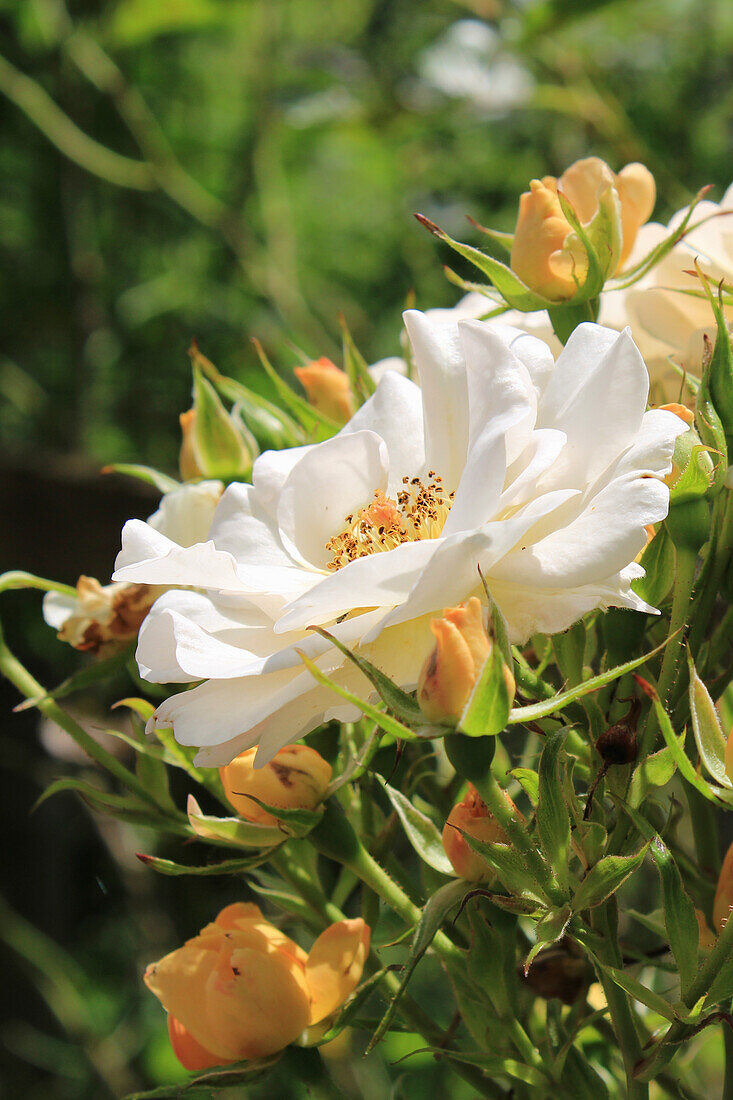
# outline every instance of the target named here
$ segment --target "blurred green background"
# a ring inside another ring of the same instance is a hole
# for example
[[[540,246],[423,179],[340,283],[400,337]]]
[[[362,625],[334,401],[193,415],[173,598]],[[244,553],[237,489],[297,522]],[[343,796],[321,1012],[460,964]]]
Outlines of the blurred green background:
[[[399,351],[399,314],[411,292],[419,306],[451,305],[459,294],[443,277],[441,251],[411,217],[418,210],[466,240],[473,233],[464,215],[511,230],[519,194],[533,176],[559,172],[576,158],[595,152],[615,167],[642,159],[657,177],[661,221],[709,182],[717,199],[733,177],[733,4],[728,0],[338,0],[77,0],[0,0],[0,302],[3,336],[0,354],[0,569],[23,568],[72,583],[82,571],[108,580],[123,518],[152,511],[155,500],[134,485],[96,474],[106,461],[146,462],[173,470],[178,446],[178,414],[190,404],[188,349],[192,336],[219,367],[267,393],[248,339],[255,334],[285,372],[297,361],[293,343],[310,355],[338,358],[340,311],[369,361]],[[240,888],[230,882],[155,879],[134,860],[134,851],[153,842],[113,823],[93,821],[70,795],[60,795],[29,817],[31,804],[52,777],[79,766],[30,713],[8,714],[18,697],[3,686],[0,755],[4,847],[7,853],[0,954],[6,982],[0,1026],[0,1096],[45,1098],[118,1096],[171,1079],[175,1071],[157,1003],[139,985],[142,963],[204,922]],[[336,1064],[343,1096],[470,1096],[470,1090],[427,1056],[393,1069],[394,1094],[384,1066],[416,1045],[398,1036],[368,1061]],[[6,595],[0,610],[10,641],[45,683],[57,682],[78,663],[40,620],[37,595]],[[275,1080],[249,1096],[305,1097],[304,1070],[294,1054]],[[701,1089],[715,1086],[719,1037],[708,1037],[695,1069]],[[100,713],[119,693],[78,703]]]

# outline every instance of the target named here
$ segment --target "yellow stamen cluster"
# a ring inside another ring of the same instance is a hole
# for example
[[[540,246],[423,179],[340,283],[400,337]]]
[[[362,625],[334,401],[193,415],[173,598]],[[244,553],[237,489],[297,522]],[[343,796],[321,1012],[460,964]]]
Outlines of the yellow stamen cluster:
[[[444,490],[441,477],[431,470],[426,484],[418,477],[402,479],[404,489],[398,493],[396,501],[377,490],[371,503],[354,514],[346,515],[344,529],[327,541],[326,549],[333,555],[326,568],[336,571],[355,559],[378,552],[390,550],[405,542],[434,538],[440,535],[453,502],[454,493]]]

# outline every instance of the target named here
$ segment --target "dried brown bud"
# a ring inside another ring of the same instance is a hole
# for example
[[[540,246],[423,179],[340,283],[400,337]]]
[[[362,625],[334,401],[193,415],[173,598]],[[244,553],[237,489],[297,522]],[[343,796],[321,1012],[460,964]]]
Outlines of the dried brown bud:
[[[641,706],[641,700],[635,699],[626,715],[600,735],[596,743],[596,747],[606,766],[629,764],[635,760],[637,755],[637,745],[636,732]]]

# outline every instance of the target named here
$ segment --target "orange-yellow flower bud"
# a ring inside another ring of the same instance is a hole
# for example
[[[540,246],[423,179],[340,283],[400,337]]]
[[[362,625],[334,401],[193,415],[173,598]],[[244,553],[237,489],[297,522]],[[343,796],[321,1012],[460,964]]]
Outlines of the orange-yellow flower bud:
[[[507,837],[473,786],[470,783],[464,799],[453,807],[443,829],[442,838],[443,846],[456,874],[469,881],[486,881],[493,877],[493,869],[470,847],[461,830],[477,841],[507,843]]]
[[[491,642],[484,625],[484,613],[480,600],[472,596],[465,604],[445,610],[442,618],[431,620],[430,628],[436,639],[436,645],[423,666],[418,682],[417,697],[421,710],[429,722],[458,721],[463,711],[490,652]]]
[[[550,176],[542,180],[531,180],[530,190],[521,196],[510,262],[513,270],[526,285],[539,294],[555,302],[573,297],[584,283],[587,273],[588,261],[586,252],[563,212],[558,198],[556,181]]]
[[[248,749],[219,770],[226,797],[242,818],[251,822],[269,825],[277,824],[277,818],[263,809],[250,795],[271,806],[286,809],[314,809],[322,800],[331,778],[332,768],[316,750],[301,744],[292,744],[281,749],[272,760],[259,769],[254,766],[257,748]]]
[[[726,924],[733,908],[733,844],[731,844],[724,859],[719,877],[713,904],[713,923],[715,930],[719,933]]]
[[[355,412],[354,397],[347,374],[326,357],[321,357],[305,366],[295,368],[294,373],[304,388],[309,402],[315,409],[339,423],[346,423]]]
[[[179,470],[182,481],[188,481],[195,480],[203,477],[204,473],[200,467],[196,456],[195,435],[195,428],[196,410],[193,408],[179,415],[179,419],[181,431],[181,445],[179,453]]]
[[[257,905],[237,903],[226,908],[196,936],[145,970],[144,981],[169,1013],[169,1033],[174,1052],[186,1069],[199,1070],[215,1065],[265,1057],[280,1050],[299,1037],[304,1030],[334,1014],[358,985],[369,948],[370,930],[361,918],[341,921],[329,927],[315,942],[309,954],[263,917]]]
[[[601,260],[610,248],[615,257],[609,276],[623,268],[632,251],[639,229],[651,216],[656,196],[655,182],[650,172],[640,163],[629,164],[616,175],[601,158],[589,157],[573,163],[558,180],[551,176],[530,182],[530,191],[522,195],[511,257],[511,267],[527,286],[549,299],[559,301],[572,298],[585,281],[588,265],[586,252],[563,212],[557,193],[561,192],[571,205],[581,225],[587,230],[592,226],[603,205],[612,222],[603,224],[604,240],[593,242],[601,248]],[[619,202],[609,199],[613,192]]]

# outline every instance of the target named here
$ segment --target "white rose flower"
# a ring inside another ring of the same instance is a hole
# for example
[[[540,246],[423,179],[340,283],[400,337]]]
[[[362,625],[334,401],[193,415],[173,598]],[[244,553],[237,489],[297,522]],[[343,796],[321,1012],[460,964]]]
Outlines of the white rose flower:
[[[363,695],[371,690],[367,682],[333,645],[307,628],[320,623],[410,690],[433,643],[428,621],[443,608],[482,594],[478,566],[506,619],[512,640],[519,643],[535,632],[558,632],[595,607],[619,606],[651,612],[630,587],[643,570],[633,561],[647,542],[645,527],[666,517],[670,493],[661,479],[670,470],[674,441],[687,425],[671,412],[646,410],[649,376],[631,338],[589,323],[579,326],[555,363],[547,345],[525,333],[476,321],[443,324],[411,310],[405,316],[422,387],[395,373],[385,373],[374,394],[335,437],[319,444],[263,454],[255,461],[252,485],[230,484],[219,505],[206,541],[185,549],[139,520],[126,523],[115,580],[183,587],[158,598],[141,629],[137,657],[142,676],[154,682],[203,682],[159,705],[152,723],[173,729],[179,743],[200,746],[199,764],[222,764],[256,743],[261,763],[332,716],[349,721],[359,713],[314,681],[301,664],[297,649],[305,651],[337,682]]]
[[[81,576],[77,583],[75,596],[54,592],[47,593],[43,601],[43,615],[47,624],[56,630],[60,639],[78,649],[104,656],[129,643],[136,635],[153,602],[163,589],[142,584],[115,583],[103,586],[94,578]],[[181,546],[190,546],[206,537],[224,487],[220,481],[206,481],[195,484],[185,484],[162,496],[158,510],[147,520],[149,527]]]

